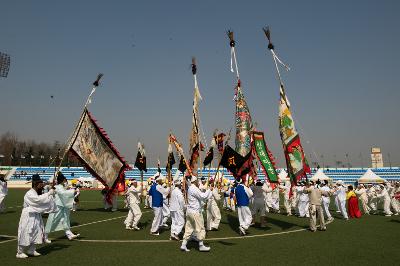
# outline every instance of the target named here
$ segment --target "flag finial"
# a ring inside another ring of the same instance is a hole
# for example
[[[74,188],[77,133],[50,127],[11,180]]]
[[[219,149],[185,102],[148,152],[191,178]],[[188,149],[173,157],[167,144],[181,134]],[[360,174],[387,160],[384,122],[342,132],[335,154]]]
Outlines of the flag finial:
[[[191,64],[192,68],[192,74],[195,75],[196,75],[197,71],[196,58],[194,57],[192,57],[192,66]]]
[[[267,38],[269,43],[268,46],[269,49],[272,50],[274,49],[274,46],[271,41],[270,28],[268,25],[267,27],[263,27],[263,30]]]
[[[101,73],[99,73],[96,80],[93,82],[93,86],[98,87],[99,85],[100,79],[102,78],[103,74]]]
[[[228,29],[227,34],[230,40],[230,47],[235,47],[235,43],[233,31],[229,30]]]

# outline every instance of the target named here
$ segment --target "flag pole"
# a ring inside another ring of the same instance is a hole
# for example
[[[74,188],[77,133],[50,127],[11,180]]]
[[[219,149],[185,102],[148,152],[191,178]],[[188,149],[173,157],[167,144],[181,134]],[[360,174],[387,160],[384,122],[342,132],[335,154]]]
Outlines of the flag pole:
[[[93,83],[93,87],[86,101],[78,123],[73,132],[68,140],[67,144],[65,145],[66,147],[64,151],[56,172],[58,172],[61,167],[61,164],[63,160],[68,152],[72,145],[73,140],[76,136],[78,134],[78,130],[83,122],[84,115],[86,110],[87,110],[87,107],[91,102],[92,97],[96,90],[99,85],[100,80],[103,76],[103,74],[101,73],[99,74],[98,74],[97,78]]]

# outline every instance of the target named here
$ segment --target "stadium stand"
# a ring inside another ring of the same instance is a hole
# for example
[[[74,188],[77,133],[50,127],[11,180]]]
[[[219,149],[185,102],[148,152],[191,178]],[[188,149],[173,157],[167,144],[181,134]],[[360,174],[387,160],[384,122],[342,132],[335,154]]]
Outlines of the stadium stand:
[[[324,168],[324,173],[334,181],[341,180],[348,184],[352,184],[366,172],[367,168]],[[23,166],[19,167],[13,167],[13,174],[9,180],[29,180],[33,174],[39,173],[43,179],[48,180],[54,175],[55,167],[26,167]],[[376,174],[388,181],[400,181],[400,167],[386,167],[384,168],[380,168],[372,169]],[[91,177],[93,176],[82,167],[62,167],[61,170],[68,179],[76,179],[82,177]],[[133,178],[140,179],[140,172],[137,168],[132,170],[126,171],[126,178]],[[144,181],[153,176],[157,173],[157,168],[148,168],[148,171],[143,173]],[[233,176],[225,169],[223,171],[225,177],[233,181]],[[202,176],[207,177],[209,173],[209,169],[202,170]],[[265,176],[260,169],[258,173],[259,178],[264,179]],[[215,174],[216,170],[217,169],[213,168],[210,171],[211,176]],[[312,170],[311,176],[318,170],[314,168]],[[166,175],[165,169],[162,169],[162,174]],[[173,176],[176,171],[175,167],[172,172]],[[278,169],[279,172],[282,169]]]

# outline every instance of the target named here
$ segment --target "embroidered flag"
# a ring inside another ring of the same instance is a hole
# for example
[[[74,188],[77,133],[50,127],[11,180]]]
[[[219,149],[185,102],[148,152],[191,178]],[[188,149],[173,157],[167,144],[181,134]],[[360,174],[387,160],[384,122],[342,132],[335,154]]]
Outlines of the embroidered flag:
[[[303,148],[301,144],[299,135],[295,128],[294,122],[291,113],[290,108],[290,104],[285,93],[283,85],[281,83],[280,90],[279,122],[280,134],[284,150],[287,167],[289,176],[292,182],[296,183],[298,181],[302,178],[307,178],[307,174],[311,173],[310,167],[308,165]]]
[[[266,177],[268,178],[269,182],[278,182],[278,176],[276,171],[272,154],[269,150],[265,142],[264,136],[264,132],[253,132],[254,148],[254,149],[261,164],[261,166]]]
[[[249,157],[247,157],[249,154],[245,157],[242,156],[234,150],[228,145],[226,145],[221,159],[220,165],[221,165],[226,168],[231,172],[234,177],[238,178],[238,172]]]
[[[147,172],[146,160],[145,151],[143,146],[139,141],[138,143],[138,151],[135,162],[134,166],[138,168],[140,171],[144,171]]]
[[[168,150],[168,157],[166,169],[167,172],[171,170],[173,165],[176,163],[174,156],[172,147],[171,143],[169,143]]]
[[[216,140],[216,144],[218,148],[219,154],[220,152],[221,156],[224,150],[224,137],[227,136],[223,133],[221,133],[217,135]]]
[[[112,191],[117,184],[118,179],[123,175],[124,171],[130,168],[129,166],[120,155],[103,129],[99,127],[89,111],[86,108],[83,113],[78,126],[74,133],[69,146],[69,151],[79,159],[79,160],[91,174],[95,177],[105,186],[109,187]]]
[[[210,147],[209,151],[208,151],[206,156],[203,162],[203,165],[206,166],[210,164],[212,162],[213,158],[214,150],[213,152],[213,147]]]
[[[240,87],[240,81],[236,89],[237,93],[236,102],[236,113],[235,117],[236,129],[235,149],[240,155],[245,156],[251,151],[251,139],[250,132],[252,128],[252,121],[249,109],[244,97],[244,96]]]
[[[183,173],[185,172],[187,168],[186,165],[185,160],[183,156],[180,157],[179,167],[178,165],[178,170]]]

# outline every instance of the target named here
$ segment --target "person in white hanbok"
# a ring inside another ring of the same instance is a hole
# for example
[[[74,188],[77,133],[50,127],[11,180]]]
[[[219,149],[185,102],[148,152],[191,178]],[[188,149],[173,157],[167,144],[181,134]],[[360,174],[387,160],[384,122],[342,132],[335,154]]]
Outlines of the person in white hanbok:
[[[50,189],[47,193],[42,194],[43,190],[44,184],[39,175],[32,175],[32,188],[24,195],[24,201],[18,228],[18,244],[16,258],[27,258],[28,255],[36,257],[42,255],[36,251],[36,245],[43,243],[45,236],[43,219],[42,218],[42,213],[57,211],[57,207],[55,204],[54,196],[55,192],[54,189]]]
[[[197,177],[191,175],[190,180],[190,185],[187,191],[187,205],[186,218],[185,231],[180,249],[187,252],[190,251],[187,247],[187,243],[193,234],[199,242],[199,251],[206,252],[210,251],[210,247],[205,246],[203,242],[205,238],[206,234],[204,224],[204,220],[203,216],[201,212],[203,204],[212,196],[210,188],[203,192],[202,193],[198,187]]]
[[[334,219],[331,214],[329,210],[330,202],[331,189],[330,188],[328,185],[328,181],[326,180],[320,184],[320,185],[319,189],[325,193],[323,193],[321,194],[322,200],[322,204],[323,214],[324,212],[327,218],[327,221],[331,221]]]
[[[210,180],[210,186],[212,190],[212,195],[207,202],[207,224],[206,229],[207,231],[214,230],[218,230],[221,219],[221,215],[219,207],[217,202],[220,201],[221,197],[217,188],[213,180]]]
[[[384,212],[385,216],[390,216],[393,214],[390,209],[390,202],[391,202],[389,194],[385,186],[384,185],[380,185],[380,189],[377,193],[377,197],[383,200],[383,204]]]
[[[133,180],[126,190],[127,200],[129,211],[127,216],[124,222],[125,225],[127,230],[141,230],[138,226],[139,221],[142,215],[139,204],[140,202],[140,195],[142,191],[142,188],[138,186],[137,180]]]
[[[365,185],[360,184],[355,191],[355,193],[358,197],[361,203],[361,204],[364,214],[369,214],[370,209],[368,205],[368,200],[367,191],[364,186]]]
[[[266,215],[267,211],[266,202],[266,189],[268,189],[268,187],[259,180],[255,183],[257,184],[252,188],[253,192],[253,204],[251,205],[252,223],[253,224],[255,224],[256,216],[259,212],[260,218],[260,226],[265,228],[266,224]]]
[[[0,175],[0,213],[4,211],[5,207],[5,199],[8,193],[7,181],[5,180],[4,175]]]
[[[291,210],[290,198],[290,194],[291,186],[290,181],[286,181],[285,180],[284,185],[280,185],[279,188],[282,194],[283,194],[284,204],[285,209],[288,217],[292,215]]]
[[[339,208],[342,215],[345,220],[348,220],[348,215],[346,207],[346,200],[347,190],[344,186],[344,184],[342,180],[338,180],[336,183],[337,186],[333,193],[337,197],[339,205]]]
[[[297,187],[297,193],[299,194],[298,209],[299,213],[299,217],[309,217],[309,195],[304,191],[305,187],[305,183],[304,182],[300,182],[300,186]]]
[[[183,228],[185,224],[185,211],[186,207],[183,192],[182,194],[181,183],[181,179],[180,181],[179,179],[174,181],[175,186],[172,191],[171,193],[170,200],[170,204],[171,226],[171,232],[170,239],[179,241],[180,240],[179,235],[182,231]]]
[[[55,196],[55,202],[57,206],[57,212],[50,213],[48,218],[46,224],[45,230],[46,234],[57,231],[65,230],[65,234],[69,240],[73,240],[79,236],[79,234],[74,234],[70,229],[70,213],[73,206],[74,199],[75,193],[75,189],[67,189],[68,182],[64,175],[60,171],[57,174],[57,181],[58,185],[55,186],[56,195]]]

